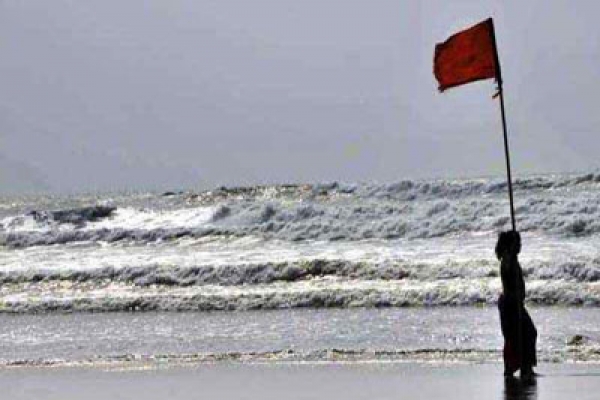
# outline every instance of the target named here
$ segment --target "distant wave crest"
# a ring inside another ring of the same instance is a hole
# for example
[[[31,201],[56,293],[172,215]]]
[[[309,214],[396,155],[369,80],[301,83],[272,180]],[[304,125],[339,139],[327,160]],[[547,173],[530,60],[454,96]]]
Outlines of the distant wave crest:
[[[332,184],[221,189],[199,194],[182,194],[174,199],[175,208],[155,210],[136,209],[110,206],[99,206],[53,211],[34,211],[0,220],[0,244],[12,248],[80,242],[108,242],[129,241],[142,244],[152,242],[211,236],[257,236],[265,238],[292,241],[320,240],[331,241],[352,241],[368,239],[430,238],[481,232],[495,232],[509,228],[506,182],[491,180],[470,180],[466,181],[404,181],[392,184],[378,185],[371,184],[355,185]],[[535,231],[564,236],[588,236],[600,233],[600,174],[586,174],[572,177],[535,177],[515,180],[516,210],[519,229],[523,231]]]

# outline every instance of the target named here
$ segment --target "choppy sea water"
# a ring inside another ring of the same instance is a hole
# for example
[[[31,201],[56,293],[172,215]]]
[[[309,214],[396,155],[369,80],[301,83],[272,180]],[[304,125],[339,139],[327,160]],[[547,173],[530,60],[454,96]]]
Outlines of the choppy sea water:
[[[144,193],[110,195],[0,198],[0,357],[4,363],[89,360],[126,357],[209,359],[223,357],[305,359],[335,357],[366,358],[443,357],[477,351],[477,357],[496,358],[500,339],[495,304],[501,286],[493,249],[498,232],[509,228],[506,183],[501,179],[403,181],[391,184],[328,184],[225,188],[204,192]],[[534,176],[514,181],[518,227],[523,236],[522,264],[527,282],[527,301],[551,323],[547,329],[561,333],[551,338],[540,331],[540,342],[548,360],[594,359],[597,330],[578,327],[599,319],[600,294],[600,173],[574,175]],[[435,337],[438,323],[449,314],[456,322],[445,318],[444,329],[462,332],[474,318],[483,330],[473,329],[472,340],[455,339],[455,348],[435,340],[420,343],[419,326],[431,326],[428,335]],[[213,348],[202,334],[218,335],[221,329],[239,332],[235,340],[228,336]],[[286,321],[301,318],[306,339],[285,331]],[[65,337],[86,337],[78,350],[63,350]],[[576,352],[565,343],[579,333],[587,352]],[[385,336],[391,320],[403,327],[395,340]],[[360,334],[371,324],[381,324],[381,337]],[[324,331],[310,329],[315,322],[341,320]],[[258,329],[244,336],[250,321],[259,321]],[[267,340],[272,325],[283,340]],[[166,333],[161,335],[146,327],[161,327]],[[253,344],[237,348],[238,339]],[[42,331],[55,336],[49,343]],[[210,324],[221,319],[231,325]]]

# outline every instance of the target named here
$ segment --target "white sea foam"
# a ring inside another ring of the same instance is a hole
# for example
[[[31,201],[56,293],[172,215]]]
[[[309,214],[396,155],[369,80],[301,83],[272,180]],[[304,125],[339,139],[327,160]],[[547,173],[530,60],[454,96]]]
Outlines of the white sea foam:
[[[463,305],[494,302],[496,294],[486,282],[499,282],[493,249],[497,232],[510,226],[504,181],[483,179],[462,181],[404,181],[393,184],[336,184],[220,189],[199,194],[185,193],[166,196],[117,196],[105,199],[78,198],[53,202],[47,198],[27,203],[28,210],[17,207],[0,221],[0,282],[6,310],[110,310],[129,309],[139,296],[148,302],[142,309],[235,309],[322,306],[351,307],[358,305],[369,307],[416,305]],[[597,304],[596,284],[600,279],[600,174],[529,178],[515,181],[517,216],[524,243],[521,259],[531,292],[530,301],[543,304]],[[262,295],[252,292],[240,296],[202,297],[209,286],[232,290],[266,290]],[[101,290],[108,285],[124,292],[123,297],[111,297]],[[282,287],[291,293],[263,294]],[[27,295],[28,285],[37,290],[35,299]],[[313,285],[317,287],[300,293],[295,288]],[[71,294],[64,287],[76,287]],[[60,301],[55,298],[58,289],[61,294]]]
[[[0,243],[12,248],[78,242],[103,242],[112,243],[123,241],[142,243],[212,236],[257,236],[270,240],[304,241],[311,240],[338,241],[377,239],[389,240],[398,238],[423,239],[461,235],[487,235],[509,227],[508,209],[506,195],[496,188],[499,184],[477,182],[463,183],[444,182],[426,183],[402,182],[396,185],[358,186],[351,191],[336,185],[323,189],[316,186],[308,197],[305,192],[285,198],[257,196],[253,197],[227,196],[211,197],[215,202],[209,206],[193,203],[199,200],[181,199],[170,207],[148,208],[136,208],[125,205],[114,209],[101,206],[53,211],[41,211],[4,218],[0,226]],[[522,192],[517,196],[516,207],[520,230],[569,237],[581,237],[597,235],[600,231],[600,200],[596,176],[577,184],[558,180],[549,187],[534,182],[520,183]]]
[[[369,308],[423,306],[467,306],[481,304],[495,304],[501,289],[498,277],[460,278],[432,280],[406,279],[357,279],[334,275],[309,276],[302,274],[303,270],[299,268],[292,272],[282,270],[281,275],[264,279],[264,270],[257,269],[254,281],[244,282],[244,276],[228,276],[229,269],[222,269],[213,275],[191,275],[178,278],[169,274],[148,276],[138,271],[121,271],[121,275],[112,276],[107,273],[92,280],[85,274],[62,275],[62,279],[53,276],[33,275],[26,281],[6,280],[0,293],[0,311],[13,313],[64,312],[167,311],[220,311],[295,308],[346,308],[365,307]],[[571,305],[600,306],[600,283],[572,280],[552,280],[528,279],[527,301],[534,304],[549,305]],[[205,280],[199,285],[194,285],[193,279]]]
[[[111,217],[87,224],[84,228],[89,231],[122,229],[127,230],[144,229],[146,230],[188,228],[196,228],[202,226],[212,219],[214,211],[214,207],[207,207],[187,208],[172,210],[163,210],[137,209],[129,207],[123,207],[115,210]]]

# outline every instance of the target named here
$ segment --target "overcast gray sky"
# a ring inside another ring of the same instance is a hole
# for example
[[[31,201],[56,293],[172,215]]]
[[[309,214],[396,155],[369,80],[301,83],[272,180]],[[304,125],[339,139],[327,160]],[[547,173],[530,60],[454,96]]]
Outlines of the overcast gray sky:
[[[387,181],[419,177],[477,176],[504,173],[504,164],[500,118],[492,80],[439,93],[431,70],[434,45],[455,31],[493,16],[504,78],[514,174],[592,169],[598,167],[600,113],[596,102],[600,92],[600,7],[596,1],[547,1],[295,0],[191,0],[187,1],[111,0],[61,1],[30,0],[0,2],[0,193],[38,190],[60,192],[132,189],[173,189],[273,182],[356,181]]]

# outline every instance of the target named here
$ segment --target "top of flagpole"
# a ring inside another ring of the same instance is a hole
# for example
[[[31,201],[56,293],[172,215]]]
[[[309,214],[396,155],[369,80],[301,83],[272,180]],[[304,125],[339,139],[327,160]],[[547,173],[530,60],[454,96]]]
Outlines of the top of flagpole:
[[[490,16],[486,21],[490,26],[489,33],[490,31],[491,41],[493,46],[495,63],[496,67],[496,79],[500,92],[502,89],[502,82],[503,84],[501,69],[501,65],[499,59],[497,44],[495,34],[495,30],[493,20]]]

